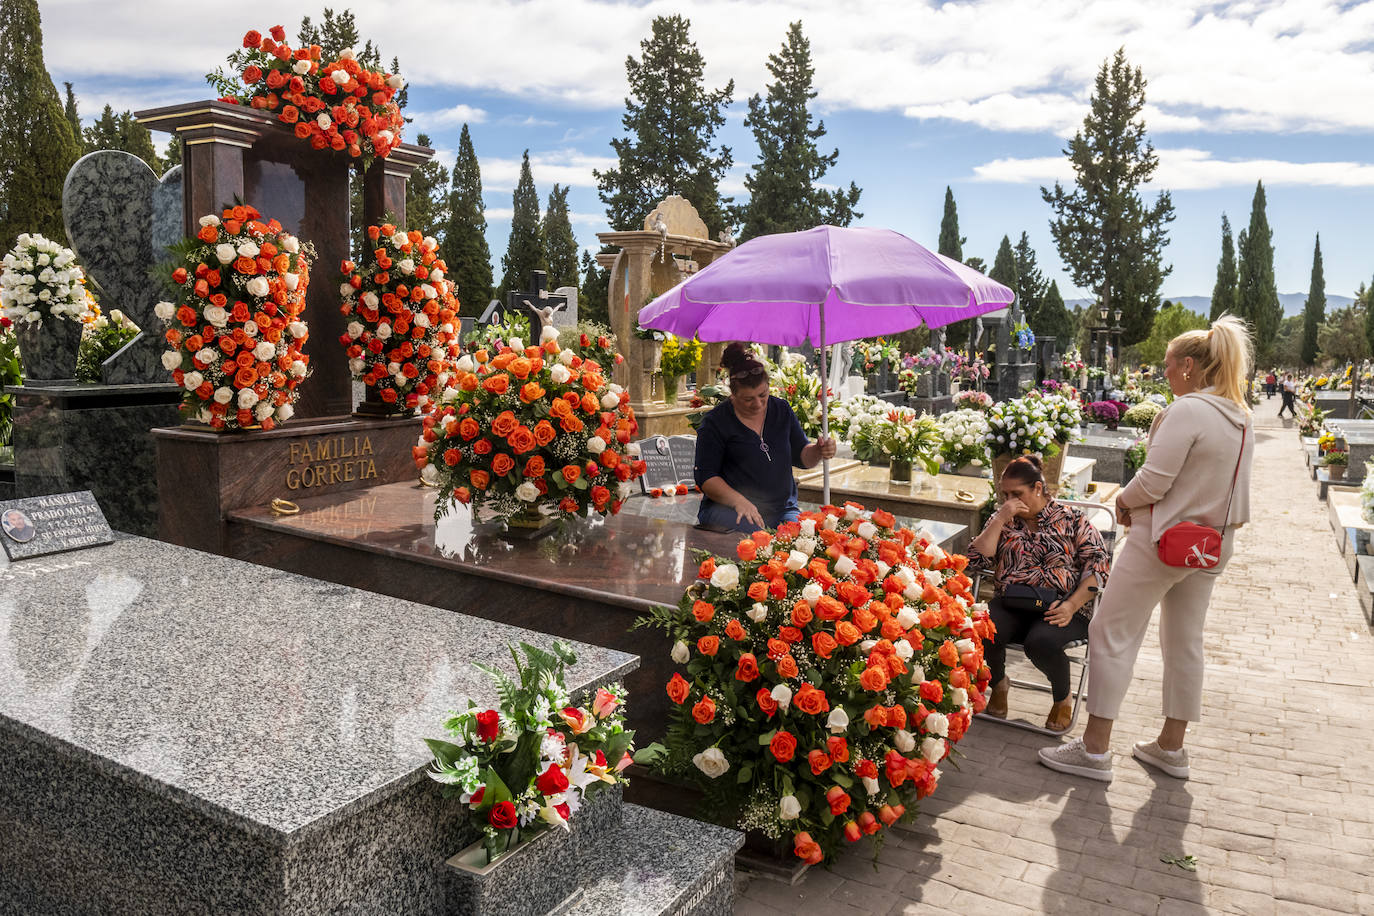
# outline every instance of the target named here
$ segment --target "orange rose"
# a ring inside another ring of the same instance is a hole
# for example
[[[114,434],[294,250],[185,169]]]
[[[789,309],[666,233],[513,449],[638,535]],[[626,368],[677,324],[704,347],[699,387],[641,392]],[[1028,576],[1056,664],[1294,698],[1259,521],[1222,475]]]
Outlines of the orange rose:
[[[794,854],[809,865],[817,865],[823,861],[824,855],[820,845],[814,841],[809,832],[798,832],[794,838]]]
[[[460,421],[458,428],[459,436],[467,442],[477,437],[480,433],[480,426],[474,418],[466,417]]]
[[[840,621],[836,626],[836,639],[839,644],[848,646],[858,642],[862,638],[862,634],[857,627],[848,621]]]
[[[559,425],[565,432],[574,433],[581,432],[584,428],[583,422],[575,417],[570,416],[561,420]]]
[[[540,446],[546,446],[556,438],[557,432],[551,424],[546,420],[540,420],[535,426],[533,430],[534,441]],[[554,403],[561,403],[558,400]]]
[[[713,657],[716,655],[719,649],[719,637],[713,635],[709,635],[700,638],[697,643],[698,651],[705,655]]]
[[[939,648],[938,656],[941,663],[949,667],[958,667],[959,663],[959,654],[957,648],[951,640],[946,639]]]
[[[840,620],[848,613],[848,609],[838,600],[828,595],[822,595],[817,601],[815,612],[821,619],[829,621]]]
[[[778,762],[785,763],[792,761],[798,741],[794,736],[787,732],[779,730],[771,740],[769,745],[770,751]]]
[[[709,579],[714,573],[716,568],[715,563],[713,558],[709,557],[700,564],[698,572],[698,579]]]
[[[737,555],[741,561],[749,562],[755,560],[757,552],[757,546],[750,538],[739,542],[737,546]]]
[[[747,592],[748,597],[754,601],[759,602],[765,600],[768,596],[768,583],[760,580],[749,585]]]
[[[520,393],[521,400],[525,403],[532,403],[543,397],[547,392],[535,382],[529,382],[522,386]]]
[[[895,705],[887,708],[887,723],[890,727],[897,728],[905,728],[907,721],[907,714],[905,708],[899,705]]]
[[[809,715],[817,715],[829,711],[830,705],[824,692],[809,684],[804,684],[796,694],[793,701],[797,708]]]
[[[572,464],[563,466],[561,472],[563,479],[569,484],[575,483],[579,478],[581,474],[581,467]]]
[[[735,675],[735,679],[746,683],[751,682],[760,676],[756,658],[752,653],[744,653],[740,657]]]
[[[482,383],[482,387],[487,391],[493,394],[500,395],[506,393],[509,387],[509,376],[501,372],[497,372],[486,378]]]
[[[881,706],[875,706],[865,711],[864,716],[865,721],[872,727],[882,727],[888,725],[888,713],[887,709]]]
[[[696,722],[700,724],[708,724],[714,720],[715,714],[715,705],[712,699],[709,697],[703,697],[692,709],[692,715]]]
[[[474,469],[469,472],[470,483],[478,489],[486,489],[491,481],[489,475],[486,471],[479,469]]]
[[[797,677],[799,673],[799,668],[794,658],[789,654],[783,656],[777,660],[777,668],[779,675],[788,679]]]
[[[860,678],[860,685],[866,690],[873,692],[879,692],[885,690],[889,682],[888,672],[885,666],[873,666],[865,669]]]
[[[514,459],[510,456],[504,453],[499,453],[492,460],[492,472],[499,477],[504,477],[510,473],[515,467]]]
[[[690,691],[690,684],[679,674],[675,672],[667,684],[666,689],[669,697],[676,704],[680,705],[686,701]]]
[[[528,377],[532,368],[532,364],[530,360],[524,357],[519,357],[512,360],[508,367],[508,371],[518,379],[522,380]]]
[[[517,427],[508,438],[508,443],[516,454],[524,454],[534,449],[536,445],[534,434],[526,427],[522,425]]]
[[[545,472],[545,463],[542,457],[537,455],[532,457],[527,461],[523,470],[523,476],[530,478],[541,478]]]
[[[838,736],[832,736],[827,739],[827,750],[828,754],[835,763],[843,764],[849,761],[850,755],[846,739]]]
[[[492,422],[492,429],[493,433],[504,438],[509,436],[520,424],[512,411],[507,410],[499,414]]]
[[[794,624],[798,627],[803,627],[813,619],[813,615],[809,604],[803,598],[795,604],[792,611],[791,618]]]
[[[834,651],[838,644],[834,638],[829,634],[824,632],[820,632],[813,635],[812,640],[813,648],[817,655],[823,658],[829,658]]]
[[[767,687],[760,687],[755,696],[756,702],[760,709],[767,717],[771,718],[777,712],[778,706],[777,701],[773,699],[769,690]]]
[[[739,641],[745,639],[747,635],[741,623],[736,619],[731,619],[727,625],[725,632],[728,637],[734,640]]]
[[[808,763],[813,775],[819,775],[830,768],[832,764],[831,758],[821,750],[811,750],[808,754]]]

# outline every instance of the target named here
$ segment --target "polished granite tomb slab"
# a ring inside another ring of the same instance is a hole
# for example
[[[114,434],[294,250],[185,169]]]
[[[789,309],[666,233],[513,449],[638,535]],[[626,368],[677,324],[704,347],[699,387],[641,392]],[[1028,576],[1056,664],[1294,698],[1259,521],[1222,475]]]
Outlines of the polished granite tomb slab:
[[[470,665],[474,660],[511,668],[507,643],[552,644],[550,636],[148,540],[123,536],[110,546],[0,565],[0,837],[0,912],[443,913],[443,862],[477,836],[454,800],[444,801],[423,773],[429,758],[420,738],[439,734],[442,717],[471,697],[483,704],[497,699],[489,679]],[[569,676],[570,688],[624,679],[638,661],[621,652],[576,644],[579,661]]]

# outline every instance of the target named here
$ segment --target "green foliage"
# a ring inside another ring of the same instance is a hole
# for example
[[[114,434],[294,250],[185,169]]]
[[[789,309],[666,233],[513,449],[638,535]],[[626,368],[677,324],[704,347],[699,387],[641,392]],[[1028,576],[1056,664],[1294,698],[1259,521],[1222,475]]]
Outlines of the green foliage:
[[[1334,310],[1323,325],[1318,330],[1318,342],[1321,358],[1338,364],[1346,362],[1358,362],[1368,358],[1371,352],[1371,341],[1367,325],[1368,310],[1364,302],[1356,300],[1352,305]]]
[[[609,270],[601,267],[589,252],[583,251],[581,261],[582,281],[579,285],[579,316],[607,326],[611,324],[609,305]]]
[[[443,237],[443,250],[451,279],[456,285],[461,307],[460,314],[475,316],[480,315],[492,297],[493,276],[489,246],[486,239],[486,223],[480,170],[467,123],[462,126],[458,151],[453,169],[448,211],[449,216]]]
[[[23,378],[18,349],[18,335],[11,330],[0,329],[0,447],[7,446],[12,439],[14,396],[3,391],[6,386],[22,386]]]
[[[419,231],[423,237],[439,237],[449,220],[449,171],[432,158],[413,172],[407,183],[406,198],[406,228]],[[422,133],[415,138],[418,145],[426,147],[431,146],[431,137]]]
[[[1227,214],[1222,214],[1222,251],[1217,270],[1217,277],[1211,297],[1209,319],[1214,321],[1223,314],[1229,312],[1236,313],[1236,293],[1238,280],[1235,249],[1232,236],[1232,230]]]
[[[504,300],[506,292],[527,288],[532,270],[546,270],[538,197],[531,171],[528,150],[524,150],[519,180],[513,194],[513,214],[507,252],[502,259],[503,276],[497,298]]]
[[[957,209],[956,203],[951,188],[947,185],[943,213],[939,234],[938,253],[962,263],[963,259],[962,245],[966,242],[966,238],[960,236]]]
[[[1294,366],[1302,364],[1302,355],[1305,315],[1285,316],[1280,323],[1272,353],[1271,364],[1277,366]],[[1316,333],[1320,333],[1320,324],[1316,329]],[[1261,370],[1265,368],[1263,365],[1256,367]]]
[[[1042,273],[1038,268],[1036,255],[1029,242],[1028,233],[1023,231],[1014,249],[1017,301],[1026,322],[1040,336],[1044,335],[1039,322],[1040,311],[1043,299],[1046,293],[1046,282]]]
[[[567,200],[570,187],[555,184],[549,196],[543,223],[543,235],[548,276],[548,289],[555,290],[563,286],[579,287],[578,259],[579,248],[570,221]]]
[[[650,210],[669,194],[681,194],[694,205],[713,237],[726,226],[725,204],[718,193],[719,182],[734,160],[728,147],[716,146],[716,134],[725,122],[725,110],[734,95],[733,79],[719,90],[707,90],[704,85],[704,59],[689,37],[690,22],[685,16],[658,16],[653,20],[650,37],[641,42],[641,59],[627,58],[626,69],[630,92],[621,122],[628,135],[610,141],[619,161],[612,169],[595,172],[600,198],[606,204],[608,221],[615,231],[640,230]]]
[[[1148,338],[1138,345],[1139,359],[1146,364],[1155,365],[1162,364],[1168,345],[1176,336],[1190,330],[1207,328],[1210,324],[1205,317],[1190,310],[1180,303],[1166,304],[1156,316]]]
[[[986,273],[988,277],[1016,291],[1019,284],[1016,259],[1008,236],[1003,236],[994,260],[992,269]],[[1018,299],[1017,306],[1021,305]]]
[[[1257,182],[1248,229],[1242,231],[1239,240],[1239,263],[1237,293],[1237,311],[1253,328],[1257,365],[1271,361],[1271,356],[1282,312],[1275,284],[1273,257],[1272,233],[1266,216],[1266,197],[1262,182]]]
[[[1325,317],[1326,302],[1323,264],[1319,234],[1315,241],[1310,287],[1303,314],[1303,333],[1300,357],[1303,365],[1313,365],[1318,355],[1318,330]]]
[[[73,136],[79,140],[83,138],[83,132],[78,109],[78,102],[74,92],[73,83],[69,81],[64,82],[65,96],[64,114],[72,128]]]
[[[83,336],[78,353],[75,375],[77,380],[84,383],[100,383],[102,379],[101,371],[103,362],[139,334],[138,329],[113,322],[108,322],[102,327],[90,330]]]
[[[1037,323],[1034,328],[1038,336],[1054,337],[1061,353],[1075,346],[1076,324],[1074,317],[1068,310],[1057,286],[1057,281],[1051,281],[1044,295],[1038,310]]]
[[[784,44],[778,53],[769,55],[767,67],[774,80],[766,86],[766,98],[756,95],[749,99],[744,125],[751,129],[759,149],[759,158],[743,181],[750,194],[748,203],[733,210],[733,215],[742,225],[742,241],[765,234],[800,231],[824,224],[846,226],[863,215],[854,211],[862,190],[851,182],[848,190],[828,190],[818,184],[838,160],[838,149],[822,155],[816,143],[827,133],[823,121],[813,124],[809,105],[817,94],[813,87],[814,70],[809,43],[798,21],[790,24]]]
[[[1053,189],[1042,188],[1042,196],[1056,214],[1050,225],[1060,256],[1070,270],[1075,285],[1089,289],[1112,309],[1123,309],[1123,342],[1128,345],[1147,338],[1158,303],[1160,286],[1171,269],[1162,264],[1162,251],[1167,242],[1166,226],[1175,216],[1169,192],[1161,192],[1152,205],[1146,205],[1137,189],[1151,180],[1159,160],[1147,137],[1143,117],[1146,81],[1141,70],[1130,66],[1122,48],[1099,71],[1083,128],[1069,141],[1067,153],[1077,178],[1072,193],[1056,183]]]
[[[1122,425],[1148,430],[1153,422],[1154,418],[1164,409],[1152,401],[1143,401],[1130,407],[1121,415],[1120,420]]]
[[[1125,466],[1132,471],[1137,471],[1146,463],[1148,448],[1147,439],[1142,438],[1136,440],[1127,450],[1125,454]]]
[[[154,147],[151,135],[147,128],[136,120],[129,110],[116,114],[108,103],[104,108],[100,118],[84,131],[85,152],[100,150],[117,150],[127,152],[143,160],[155,173],[160,174],[164,166]]]
[[[10,250],[20,232],[38,233],[61,243],[66,239],[61,210],[61,193],[66,174],[82,152],[82,145],[72,130],[62,102],[44,64],[40,15],[37,0],[3,0],[0,4],[0,112],[4,115],[0,136],[0,250]]]

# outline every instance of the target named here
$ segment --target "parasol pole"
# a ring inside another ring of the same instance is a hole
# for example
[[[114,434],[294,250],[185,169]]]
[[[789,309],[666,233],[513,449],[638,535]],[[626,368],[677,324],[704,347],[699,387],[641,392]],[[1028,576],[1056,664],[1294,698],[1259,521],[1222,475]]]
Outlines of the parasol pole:
[[[827,353],[827,347],[825,325],[825,302],[829,297],[828,293],[826,299],[822,301],[819,311],[819,328],[820,344],[819,353],[821,386],[820,395],[820,401],[822,413],[822,437],[828,437],[828,376],[826,359]],[[822,457],[823,471],[823,505],[830,504],[829,458]]]

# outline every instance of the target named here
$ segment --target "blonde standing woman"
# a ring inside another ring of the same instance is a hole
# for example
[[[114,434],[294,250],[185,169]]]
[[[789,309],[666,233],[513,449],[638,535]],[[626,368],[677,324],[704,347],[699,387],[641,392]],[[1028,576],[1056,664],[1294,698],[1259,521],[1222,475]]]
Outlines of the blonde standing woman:
[[[1188,724],[1200,719],[1203,681],[1203,629],[1212,589],[1233,553],[1236,529],[1249,520],[1249,494],[1254,438],[1245,392],[1252,356],[1252,341],[1244,322],[1225,314],[1206,331],[1190,331],[1172,340],[1165,356],[1165,376],[1176,399],[1158,415],[1151,428],[1146,463],[1116,499],[1117,517],[1129,530],[1089,629],[1090,685],[1086,703],[1090,718],[1082,738],[1039,752],[1041,762],[1054,770],[1108,782],[1112,779],[1110,735],[1130,683],[1133,667],[1155,607],[1160,607],[1159,637],[1163,659],[1163,727],[1155,740],[1135,744],[1134,757],[1176,778],[1187,779],[1190,765],[1183,744]],[[1159,559],[1157,544],[1164,531],[1183,520],[1211,526],[1223,533],[1219,563],[1210,569],[1169,566]]]

